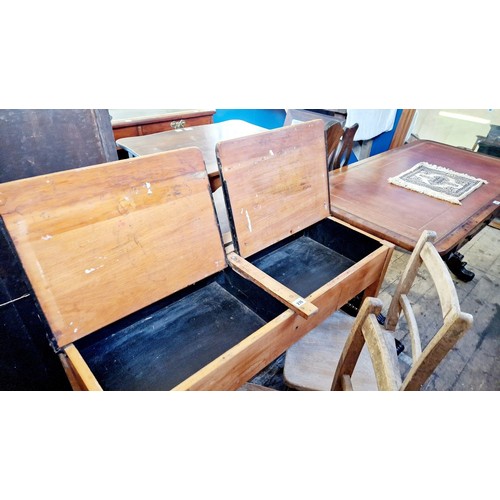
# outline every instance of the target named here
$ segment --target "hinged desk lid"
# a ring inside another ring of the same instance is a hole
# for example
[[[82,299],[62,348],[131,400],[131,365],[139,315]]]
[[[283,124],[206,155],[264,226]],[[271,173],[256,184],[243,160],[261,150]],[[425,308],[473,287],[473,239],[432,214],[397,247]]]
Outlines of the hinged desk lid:
[[[225,256],[212,202],[208,180],[201,152],[195,148],[184,149],[14,181],[0,185],[0,211],[39,301],[59,345],[63,346],[177,291],[226,267]]]
[[[232,228],[234,242],[241,257],[247,257],[329,216],[329,198],[324,129],[322,120],[315,120],[291,126],[236,139],[219,142],[216,147],[216,152]]]

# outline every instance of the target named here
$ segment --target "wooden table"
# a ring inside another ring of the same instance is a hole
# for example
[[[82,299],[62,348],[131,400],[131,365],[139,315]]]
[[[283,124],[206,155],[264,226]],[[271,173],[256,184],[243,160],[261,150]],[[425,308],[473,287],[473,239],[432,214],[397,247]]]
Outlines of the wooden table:
[[[125,137],[139,136],[186,127],[194,126],[212,123],[215,110],[211,109],[110,109],[111,121],[115,140]]]
[[[457,262],[461,260],[457,250],[498,213],[498,204],[500,200],[500,163],[499,159],[431,141],[417,141],[366,159],[330,174],[331,210],[334,216],[372,234],[385,239],[407,250],[412,250],[424,228],[434,230],[437,234],[435,245],[439,253],[447,262],[450,268],[457,276],[465,281],[472,279],[473,274]],[[441,166],[487,180],[488,184],[482,186],[461,201],[462,205],[456,205],[390,184],[387,179],[408,169],[422,161]]]
[[[228,120],[222,122],[183,128],[175,130],[151,134],[145,136],[124,138],[117,140],[117,144],[128,152],[130,156],[141,156],[171,150],[195,146],[201,150],[204,158],[212,189],[215,191],[220,185],[217,163],[215,152],[215,146],[218,142],[263,132],[268,129],[240,120]]]

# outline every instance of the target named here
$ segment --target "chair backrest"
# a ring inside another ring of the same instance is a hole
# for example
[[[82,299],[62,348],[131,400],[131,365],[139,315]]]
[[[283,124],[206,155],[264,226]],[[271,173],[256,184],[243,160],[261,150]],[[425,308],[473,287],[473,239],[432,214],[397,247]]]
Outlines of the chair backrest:
[[[343,167],[347,165],[350,158],[353,146],[353,140],[359,126],[357,123],[345,129],[344,127],[341,141],[336,153],[328,157],[328,168],[330,171],[339,168]],[[337,132],[333,131],[332,134]]]
[[[327,129],[326,134],[327,159],[328,165],[328,170],[333,170],[333,163],[336,158],[342,136],[344,132],[344,128],[339,122],[334,123]]]
[[[332,389],[337,390],[348,387],[348,380],[352,373],[365,339],[373,363],[379,389],[392,390],[419,390],[449,351],[472,325],[473,318],[470,314],[462,312],[455,287],[445,264],[432,243],[437,235],[431,231],[424,231],[415,248],[401,277],[389,307],[384,329],[378,324],[377,317],[381,309],[381,303],[378,299],[370,298],[364,302],[349,335],[332,384]],[[442,321],[423,350],[415,313],[408,298],[408,293],[414,282],[421,264],[426,267],[439,297]],[[411,341],[412,366],[402,381],[400,375],[394,338],[391,332],[395,330],[402,312],[405,317]]]

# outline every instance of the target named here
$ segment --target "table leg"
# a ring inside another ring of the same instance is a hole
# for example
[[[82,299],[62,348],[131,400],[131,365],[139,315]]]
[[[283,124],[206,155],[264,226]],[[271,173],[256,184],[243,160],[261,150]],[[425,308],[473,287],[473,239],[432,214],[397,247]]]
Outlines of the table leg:
[[[442,257],[450,270],[456,277],[462,281],[467,282],[471,281],[475,276],[474,272],[469,270],[464,266],[468,263],[463,261],[463,255],[457,251],[453,251]]]

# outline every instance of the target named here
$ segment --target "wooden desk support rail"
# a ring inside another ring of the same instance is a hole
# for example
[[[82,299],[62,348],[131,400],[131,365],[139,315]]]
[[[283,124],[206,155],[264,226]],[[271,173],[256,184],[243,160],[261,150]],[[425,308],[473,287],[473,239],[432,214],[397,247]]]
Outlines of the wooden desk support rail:
[[[306,319],[318,312],[318,308],[255,266],[234,252],[228,255],[228,262],[232,269],[240,275],[254,283],[263,289],[302,317]]]
[[[64,348],[64,352],[67,357],[67,361],[75,381],[82,390],[101,391],[102,389],[92,372],[78,350],[73,344],[69,344]],[[70,384],[73,378],[69,376]],[[63,366],[67,369],[63,361]]]

